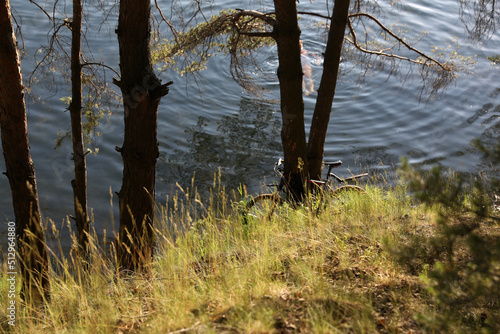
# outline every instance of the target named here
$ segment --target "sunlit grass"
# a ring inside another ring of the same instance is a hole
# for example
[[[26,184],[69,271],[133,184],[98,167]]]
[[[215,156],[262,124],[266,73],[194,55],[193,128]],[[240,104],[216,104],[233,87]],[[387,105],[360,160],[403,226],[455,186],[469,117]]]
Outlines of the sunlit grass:
[[[18,333],[167,333],[171,332],[216,333],[268,333],[291,332],[322,333],[351,332],[406,332],[422,330],[425,319],[437,312],[420,276],[425,274],[425,266],[413,273],[393,260],[390,249],[420,233],[433,233],[435,214],[432,210],[414,204],[404,185],[385,186],[367,185],[365,194],[353,193],[336,199],[319,212],[307,206],[295,208],[283,206],[277,214],[244,224],[239,211],[241,204],[229,199],[241,196],[228,193],[215,177],[211,200],[207,201],[200,198],[193,185],[190,189],[180,189],[179,194],[158,208],[158,219],[155,226],[157,250],[150,273],[121,276],[117,269],[113,251],[104,247],[95,234],[91,238],[91,248],[88,270],[71,254],[53,254],[52,300],[42,309],[29,306],[19,307],[16,320]],[[5,314],[8,288],[3,277],[0,282],[2,330],[8,331]]]

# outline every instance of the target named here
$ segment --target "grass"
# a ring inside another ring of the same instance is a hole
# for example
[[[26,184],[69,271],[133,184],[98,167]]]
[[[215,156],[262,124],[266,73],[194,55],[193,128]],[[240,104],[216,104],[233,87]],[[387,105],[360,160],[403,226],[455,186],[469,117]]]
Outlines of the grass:
[[[119,275],[112,253],[104,250],[94,235],[90,265],[87,272],[71,255],[57,257],[52,275],[52,300],[42,309],[26,305],[17,311],[17,332],[30,333],[344,333],[476,332],[489,331],[484,318],[497,316],[499,310],[480,302],[469,307],[445,308],[432,289],[436,287],[431,274],[437,258],[426,246],[438,227],[436,210],[415,204],[404,186],[399,185],[388,189],[369,185],[365,195],[354,194],[329,206],[317,215],[306,208],[284,209],[280,214],[244,225],[238,212],[238,203],[229,201],[225,189],[220,188],[213,192],[211,201],[205,208],[194,191],[184,190],[182,201],[179,196],[169,201],[169,206],[161,207],[156,229],[158,250],[149,274]],[[2,331],[8,331],[6,316],[8,286],[3,276],[0,282]],[[499,224],[489,222],[481,233],[500,236]],[[457,219],[472,219],[465,213],[457,213]]]

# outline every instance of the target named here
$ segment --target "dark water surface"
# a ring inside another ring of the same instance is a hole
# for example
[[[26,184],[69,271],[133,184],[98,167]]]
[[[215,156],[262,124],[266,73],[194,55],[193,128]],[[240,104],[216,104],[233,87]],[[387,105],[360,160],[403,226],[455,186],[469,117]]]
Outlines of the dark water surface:
[[[461,54],[475,57],[477,63],[466,72],[461,72],[452,85],[434,99],[421,98],[418,69],[406,80],[395,77],[388,78],[389,68],[368,76],[362,76],[360,69],[347,59],[342,65],[342,78],[338,85],[324,155],[331,159],[342,159],[351,170],[356,171],[361,167],[381,171],[396,166],[401,156],[406,156],[415,164],[440,165],[467,172],[475,172],[487,168],[469,143],[476,138],[494,142],[500,132],[500,68],[493,66],[487,57],[500,53],[500,37],[497,33],[487,43],[475,44],[469,42],[459,17],[457,1],[452,0],[403,2],[394,13],[389,7],[383,7],[382,21],[387,25],[397,22],[408,31],[407,38],[421,38],[418,48],[429,53],[431,46],[445,47],[456,39]],[[183,187],[189,186],[194,174],[196,187],[205,194],[213,183],[214,175],[220,168],[222,181],[228,190],[244,184],[253,192],[258,192],[262,179],[272,177],[273,164],[281,155],[279,106],[270,102],[264,102],[244,92],[231,78],[228,58],[221,56],[210,60],[201,78],[187,80],[172,72],[162,72],[159,77],[165,82],[173,79],[175,83],[160,105],[158,137],[160,144],[160,157],[157,167],[157,201],[163,204],[178,182]],[[56,75],[57,88],[39,84],[34,93],[42,97],[39,102],[28,101],[29,137],[37,176],[42,214],[60,226],[73,209],[70,181],[73,176],[70,141],[54,151],[54,143],[57,131],[70,129],[69,113],[64,112],[66,106],[59,99],[70,94],[69,85]],[[123,112],[121,106],[113,109],[114,114],[98,130],[103,134],[93,144],[100,149],[98,155],[88,155],[89,209],[93,209],[96,231],[112,231],[118,226],[110,219],[113,212],[116,221],[117,196],[110,196],[121,188],[122,160],[114,148],[123,142]],[[18,21],[22,24],[26,55],[22,62],[23,75],[26,80],[40,56],[37,50],[46,43],[48,27],[38,10],[26,1],[12,1]],[[96,28],[103,20],[102,14],[93,9],[87,19],[92,28],[87,34],[96,59],[118,69],[118,47],[115,35],[116,15],[110,15],[100,30]],[[261,51],[259,58],[269,76],[259,80],[270,91],[267,96],[272,99],[280,97],[276,76],[277,58],[275,46]],[[324,40],[318,37],[317,20],[305,16],[300,22],[305,48],[320,55],[324,49]],[[14,220],[7,178],[0,177],[0,221]],[[302,1],[299,10],[320,9],[326,14],[323,2]],[[307,123],[311,120],[316,94],[305,97]],[[215,12],[222,8],[239,8],[243,6],[239,1],[221,1],[222,5],[209,7]],[[317,89],[321,73],[321,66],[313,63],[313,77]],[[167,13],[169,3],[159,2]],[[3,245],[4,224],[0,228]],[[0,170],[6,169],[0,158]],[[400,73],[405,73],[404,64]]]

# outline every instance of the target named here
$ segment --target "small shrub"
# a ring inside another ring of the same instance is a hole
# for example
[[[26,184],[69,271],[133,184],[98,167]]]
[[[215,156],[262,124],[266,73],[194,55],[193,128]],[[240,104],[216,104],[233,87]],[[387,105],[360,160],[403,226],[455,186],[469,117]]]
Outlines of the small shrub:
[[[498,213],[494,209],[492,200],[498,192],[498,178],[475,178],[468,182],[465,176],[457,174],[446,175],[441,167],[435,167],[429,171],[416,170],[409,165],[407,161],[403,161],[401,172],[404,179],[408,181],[410,190],[418,201],[436,210],[436,228],[430,236],[415,235],[409,242],[394,249],[392,253],[399,262],[413,271],[420,270],[422,282],[426,283],[428,293],[434,298],[438,311],[431,316],[422,314],[418,319],[431,331],[451,331],[453,326],[491,333],[500,332],[500,234],[498,230]],[[500,145],[490,151],[479,143],[475,143],[496,166],[500,161]]]

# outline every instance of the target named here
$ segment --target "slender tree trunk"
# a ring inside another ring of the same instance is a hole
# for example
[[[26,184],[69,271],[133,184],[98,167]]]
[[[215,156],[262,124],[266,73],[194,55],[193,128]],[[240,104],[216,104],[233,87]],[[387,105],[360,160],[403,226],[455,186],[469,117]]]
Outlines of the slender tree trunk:
[[[73,20],[71,25],[72,31],[71,64],[72,98],[70,108],[72,134],[73,148],[73,154],[75,173],[75,179],[71,181],[74,195],[74,200],[75,218],[77,229],[79,246],[84,253],[86,250],[88,241],[89,223],[87,208],[87,181],[86,160],[84,148],[82,129],[82,91],[81,68],[81,39],[82,7],[81,0],[73,0]]]
[[[120,0],[119,21],[117,32],[119,44],[120,58],[121,81],[114,81],[121,89],[124,102],[124,110],[125,130],[123,147],[116,149],[121,153],[124,164],[122,188],[119,193],[120,209],[120,222],[119,239],[117,247],[118,258],[121,268],[125,270],[141,270],[149,264],[152,255],[153,237],[153,226],[155,206],[155,174],[156,162],[159,155],[157,137],[157,120],[158,108],[161,97],[167,94],[169,83],[162,85],[160,80],[154,74],[150,56],[150,15],[151,9],[149,0]]]
[[[12,27],[10,5],[9,0],[0,0],[0,124],[2,144],[6,167],[6,172],[11,188],[16,224],[16,233],[20,268],[23,281],[21,292],[24,300],[38,303],[49,299],[50,293],[49,270],[48,260],[39,206],[34,166],[30,154],[27,130],[27,122],[23,86],[16,38]]]
[[[346,25],[347,24],[350,0],[336,0],[334,6],[326,49],[324,55],[323,73],[318,91],[318,94],[309,135],[307,159],[308,157],[308,170],[309,174],[312,179],[321,179],[322,163],[324,152],[324,145],[334,97],[338,75],[341,56]]]
[[[281,132],[285,164],[285,182],[289,182],[290,189],[294,192],[294,199],[299,200],[304,194],[303,182],[307,171],[306,144],[304,122],[304,104],[302,94],[302,81],[303,75],[300,56],[300,30],[298,25],[297,16],[296,0],[274,0],[277,24],[274,28],[275,38],[277,43],[279,64],[278,75],[280,86],[280,92],[282,119],[282,132]]]

